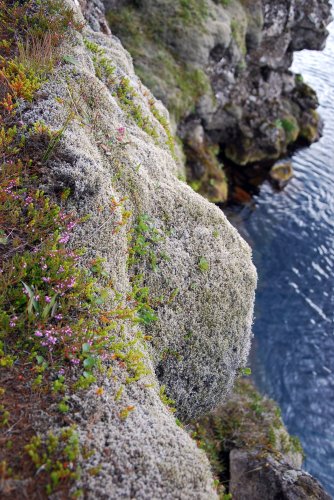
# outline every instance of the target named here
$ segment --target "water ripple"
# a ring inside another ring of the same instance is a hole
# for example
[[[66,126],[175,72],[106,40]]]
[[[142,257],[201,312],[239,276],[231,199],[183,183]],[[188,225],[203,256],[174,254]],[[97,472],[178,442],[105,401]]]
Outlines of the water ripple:
[[[283,193],[273,193],[269,185],[264,185],[254,207],[244,208],[241,214],[230,214],[232,220],[253,248],[255,262],[259,272],[259,281],[254,326],[255,338],[252,356],[253,371],[258,385],[281,405],[284,419],[290,431],[301,438],[307,456],[305,467],[321,481],[330,493],[334,495],[334,263],[334,28],[332,24],[330,38],[324,52],[301,52],[295,56],[293,70],[302,73],[306,82],[312,85],[317,91],[320,102],[319,111],[325,123],[323,137],[320,142],[295,154],[293,158],[295,177]]]

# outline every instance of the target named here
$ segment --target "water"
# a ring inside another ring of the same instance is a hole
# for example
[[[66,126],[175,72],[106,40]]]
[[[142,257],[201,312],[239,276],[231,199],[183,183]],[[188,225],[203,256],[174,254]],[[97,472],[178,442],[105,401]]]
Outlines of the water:
[[[282,193],[273,193],[270,185],[264,185],[252,208],[248,207],[228,215],[253,248],[254,258],[259,274],[254,330],[255,336],[251,363],[256,381],[261,390],[277,401],[282,409],[283,418],[290,432],[301,438],[307,457],[304,467],[322,483],[330,494],[334,496],[334,253],[334,24],[330,28],[330,37],[323,53],[305,51],[296,55],[293,70],[302,73],[305,81],[317,91],[321,106],[319,111],[325,122],[323,137],[319,143],[296,153],[293,157],[295,177]]]

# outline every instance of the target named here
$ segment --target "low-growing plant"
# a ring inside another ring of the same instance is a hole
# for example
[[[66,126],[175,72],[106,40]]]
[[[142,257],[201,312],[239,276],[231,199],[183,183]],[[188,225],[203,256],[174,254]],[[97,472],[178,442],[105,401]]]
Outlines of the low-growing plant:
[[[60,482],[70,482],[79,478],[80,474],[80,469],[77,464],[81,452],[79,438],[77,433],[74,427],[69,427],[62,430],[58,436],[50,432],[44,440],[40,435],[33,436],[29,444],[25,445],[25,450],[35,466],[37,470],[43,470],[49,479],[45,490],[49,496],[58,486]]]

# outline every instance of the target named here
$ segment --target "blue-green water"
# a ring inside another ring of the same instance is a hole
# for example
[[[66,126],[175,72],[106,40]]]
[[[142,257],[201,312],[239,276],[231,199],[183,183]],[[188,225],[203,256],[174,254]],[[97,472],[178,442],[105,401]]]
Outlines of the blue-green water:
[[[319,111],[325,122],[323,137],[318,143],[293,155],[294,178],[282,193],[274,193],[268,183],[262,186],[260,195],[255,198],[253,206],[232,211],[227,214],[253,248],[254,258],[259,274],[254,330],[255,336],[251,361],[254,377],[260,389],[278,402],[281,406],[284,420],[290,432],[301,438],[307,457],[304,467],[320,481],[334,497],[334,154],[334,27],[332,23],[326,49],[322,53],[305,51],[296,55],[293,69],[303,74],[305,80],[317,91],[321,106]]]

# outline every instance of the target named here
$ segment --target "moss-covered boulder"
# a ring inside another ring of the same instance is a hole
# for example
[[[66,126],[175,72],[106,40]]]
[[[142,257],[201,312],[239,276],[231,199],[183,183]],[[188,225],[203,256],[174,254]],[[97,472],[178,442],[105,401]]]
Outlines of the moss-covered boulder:
[[[210,415],[198,421],[194,426],[194,434],[199,444],[208,454],[222,494],[229,494],[233,498],[244,500],[255,498],[280,498],[288,500],[309,499],[329,500],[329,496],[315,479],[301,469],[303,458],[303,451],[298,438],[289,435],[282,421],[280,410],[274,402],[265,397],[261,396],[252,383],[244,379],[240,379],[235,386],[233,394],[225,404]]]
[[[210,466],[204,453],[179,424],[212,409],[226,397],[240,368],[245,364],[250,344],[256,274],[249,247],[220,211],[183,182],[184,168],[170,129],[168,112],[135,75],[131,58],[117,38],[108,33],[99,3],[74,1],[53,0],[19,3],[0,0],[1,21],[5,20],[4,40],[1,44],[0,87],[1,220],[0,245],[1,264],[0,283],[0,420],[1,444],[0,455],[0,498],[62,498],[151,499],[156,498],[213,499],[217,497]],[[95,29],[85,22],[83,11]]]

